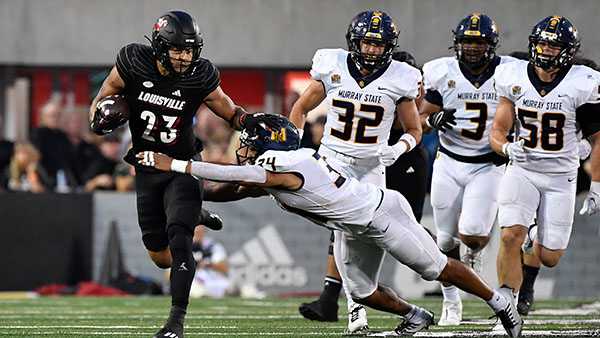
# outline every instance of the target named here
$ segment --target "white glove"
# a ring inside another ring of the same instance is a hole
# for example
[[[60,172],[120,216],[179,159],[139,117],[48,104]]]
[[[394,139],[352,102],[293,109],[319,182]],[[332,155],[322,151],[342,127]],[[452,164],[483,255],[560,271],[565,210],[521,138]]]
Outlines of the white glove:
[[[587,139],[583,138],[578,143],[578,152],[580,160],[584,160],[588,158],[590,156],[592,149],[592,147],[590,143]]]
[[[385,166],[390,166],[395,163],[398,158],[408,150],[408,148],[405,142],[399,142],[393,146],[384,145],[379,148],[377,152],[377,156],[379,157],[379,162]]]
[[[515,162],[527,162],[527,155],[526,151],[523,146],[524,144],[524,140],[521,140],[517,142],[508,143],[510,142],[505,143],[502,147],[502,152],[508,157],[510,161]]]
[[[592,215],[600,211],[600,182],[596,182],[592,181],[589,192],[585,199],[582,207],[580,211],[579,210],[580,215]]]

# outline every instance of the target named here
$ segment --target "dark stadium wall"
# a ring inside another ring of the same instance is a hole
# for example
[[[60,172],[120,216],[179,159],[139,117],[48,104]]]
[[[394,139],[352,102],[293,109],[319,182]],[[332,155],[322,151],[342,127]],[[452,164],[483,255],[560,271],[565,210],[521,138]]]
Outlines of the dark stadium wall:
[[[91,279],[92,253],[92,195],[86,194],[29,194],[23,193],[7,194],[0,194],[0,247],[8,254],[0,262],[0,291],[30,290],[46,284],[56,283],[72,285]]]

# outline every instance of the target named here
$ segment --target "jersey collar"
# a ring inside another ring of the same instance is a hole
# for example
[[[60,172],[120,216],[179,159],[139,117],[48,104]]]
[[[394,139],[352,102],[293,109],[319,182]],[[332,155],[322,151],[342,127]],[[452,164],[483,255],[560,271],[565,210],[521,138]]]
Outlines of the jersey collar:
[[[571,65],[560,70],[555,78],[550,82],[543,82],[538,76],[534,69],[534,66],[530,63],[528,63],[527,68],[527,74],[530,81],[541,97],[543,97],[555,88],[565,77],[571,68]]]
[[[496,68],[500,64],[501,58],[497,55],[488,65],[482,73],[478,74],[474,74],[465,66],[459,61],[457,61],[459,65],[460,70],[463,75],[472,85],[478,89],[488,80],[493,76]]]
[[[380,77],[388,68],[391,63],[389,63],[373,72],[365,76],[362,75],[356,64],[352,59],[350,53],[348,53],[347,58],[347,66],[350,74],[354,79],[357,83],[361,89],[365,87]]]

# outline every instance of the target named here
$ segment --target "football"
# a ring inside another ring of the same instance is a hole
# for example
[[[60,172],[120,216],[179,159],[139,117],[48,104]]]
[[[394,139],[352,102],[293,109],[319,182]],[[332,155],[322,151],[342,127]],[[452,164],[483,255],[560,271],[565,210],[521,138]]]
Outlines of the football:
[[[91,127],[91,128],[96,134],[103,135],[108,133],[124,124],[129,118],[129,107],[125,98],[123,95],[111,95],[103,98],[97,102],[96,109]]]

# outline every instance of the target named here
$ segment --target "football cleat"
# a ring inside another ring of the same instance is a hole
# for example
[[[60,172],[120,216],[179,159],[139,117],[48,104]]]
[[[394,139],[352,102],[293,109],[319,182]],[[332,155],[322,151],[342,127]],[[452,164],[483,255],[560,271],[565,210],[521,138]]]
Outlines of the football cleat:
[[[309,303],[302,303],[299,308],[300,314],[305,318],[311,320],[326,322],[338,322],[338,306],[337,302],[328,302],[318,299],[314,301]]]
[[[526,317],[531,309],[534,299],[534,290],[527,290],[521,289],[519,292],[517,307],[517,310],[519,314]]]
[[[510,337],[520,337],[522,329],[523,324],[523,320],[520,316],[513,302],[509,299],[506,306],[503,310],[496,312],[496,317],[501,321],[491,330],[494,332],[501,332],[505,331]]]
[[[343,335],[363,335],[369,332],[369,329],[367,319],[366,309],[361,305],[355,304],[352,308],[348,315],[348,325],[347,329]]]
[[[483,251],[481,250],[476,252],[473,250],[469,248],[468,247],[465,254],[462,258],[462,261],[467,265],[473,269],[479,275],[482,271]]]
[[[462,318],[462,302],[459,298],[459,302],[455,302],[444,300],[443,303],[442,314],[440,319],[437,324],[440,326],[447,326],[460,325]]]
[[[184,338],[183,331],[183,326],[181,325],[167,324],[156,333],[153,337],[154,338]]]
[[[434,323],[434,315],[430,312],[422,308],[417,307],[416,312],[409,318],[405,318],[398,326],[394,331],[397,335],[402,336],[411,336],[420,331],[427,328]]]
[[[221,230],[223,227],[223,222],[219,215],[218,215],[207,210],[203,208],[199,217],[198,222],[199,223],[212,230],[217,231]]]

